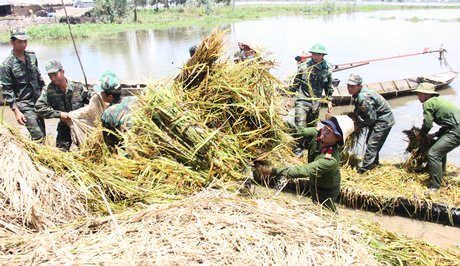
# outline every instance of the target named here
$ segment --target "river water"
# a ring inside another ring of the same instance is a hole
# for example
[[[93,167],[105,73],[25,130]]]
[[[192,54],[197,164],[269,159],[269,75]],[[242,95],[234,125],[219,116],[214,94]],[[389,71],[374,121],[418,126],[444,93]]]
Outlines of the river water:
[[[237,41],[247,41],[266,48],[278,62],[278,67],[272,72],[281,79],[288,79],[295,73],[296,67],[294,57],[303,51],[307,51],[316,42],[325,43],[328,53],[325,59],[334,64],[343,63],[420,52],[426,47],[436,50],[442,46],[447,50],[446,58],[454,70],[460,70],[460,24],[457,9],[445,10],[416,10],[364,12],[310,18],[299,16],[288,16],[272,17],[221,25],[226,31],[225,40],[229,56],[237,49]],[[105,69],[114,70],[122,80],[139,80],[144,81],[174,77],[188,57],[188,48],[197,43],[215,28],[209,27],[186,26],[188,27],[174,27],[164,30],[133,30],[99,38],[78,40],[76,44],[88,79],[96,80]],[[365,82],[391,80],[441,72],[449,69],[440,65],[436,57],[431,54],[376,62],[358,68],[334,73],[334,77],[341,79],[343,85],[349,73],[357,73],[364,77]],[[381,158],[386,159],[402,160],[406,144],[402,130],[422,123],[422,107],[414,95],[389,101],[397,121],[381,152]],[[44,63],[51,59],[59,59],[63,64],[68,77],[82,80],[83,76],[70,40],[43,42],[30,40],[28,49],[36,52],[42,73],[44,73]],[[460,78],[457,78],[448,89],[441,91],[441,95],[456,103],[460,103]],[[460,167],[460,147],[449,153],[448,161]],[[5,58],[11,48],[8,43],[0,45],[0,57]],[[5,109],[3,115],[5,119],[15,125],[11,110]],[[48,134],[55,135],[55,120],[48,124]],[[337,107],[334,112],[338,114],[351,107]]]

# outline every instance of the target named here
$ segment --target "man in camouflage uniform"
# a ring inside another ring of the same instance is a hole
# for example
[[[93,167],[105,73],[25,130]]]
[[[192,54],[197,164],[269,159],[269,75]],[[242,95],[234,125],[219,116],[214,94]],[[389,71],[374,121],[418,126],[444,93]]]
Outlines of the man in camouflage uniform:
[[[5,60],[0,68],[0,80],[3,90],[3,95],[5,102],[15,114],[16,120],[20,125],[25,125],[29,132],[32,140],[39,141],[43,141],[46,134],[44,120],[36,115],[34,110],[35,104],[41,93],[42,89],[45,85],[40,73],[36,56],[34,52],[26,51],[28,36],[23,28],[13,28],[10,33],[10,42],[13,48],[11,53]]]
[[[89,103],[90,98],[94,95],[94,92],[85,88],[83,84],[70,80],[65,77],[65,72],[60,62],[56,60],[51,60],[45,63],[45,67],[51,82],[42,93],[36,103],[35,108],[35,112],[40,116],[47,119],[54,118],[58,118],[61,120],[58,124],[57,128],[56,147],[63,151],[67,151],[70,149],[72,142],[70,128],[65,121],[70,119],[68,112],[78,109]]]
[[[454,104],[442,98],[438,97],[439,95],[435,90],[434,84],[429,83],[422,83],[413,91],[416,92],[419,100],[423,105],[423,122],[420,133],[416,136],[419,141],[424,134],[431,138],[437,138],[437,140],[429,150],[428,153],[428,169],[430,177],[430,182],[429,187],[430,191],[435,192],[440,188],[443,175],[443,161],[448,153],[460,145],[460,109]],[[436,133],[428,134],[433,125],[433,122],[441,127]]]
[[[136,104],[137,98],[133,96],[121,97],[121,84],[116,75],[112,71],[107,71],[100,77],[101,84],[94,87],[95,91],[100,92],[103,100],[108,103],[110,103],[109,107],[104,111],[101,117],[102,124],[105,129],[103,132],[104,141],[112,153],[116,151],[116,147],[120,146],[122,141],[120,136],[118,133],[129,129],[132,125],[131,115],[133,106]]]
[[[358,173],[364,173],[378,165],[379,165],[379,153],[395,122],[391,108],[386,100],[378,93],[362,87],[362,79],[359,75],[351,74],[347,83],[348,92],[352,95],[355,107],[354,112],[357,115],[358,119],[357,123],[359,128],[366,128],[368,129],[366,141],[366,147],[364,157],[358,167]]]
[[[308,156],[308,163],[304,165],[289,167],[278,168],[264,167],[257,168],[255,174],[263,177],[270,176],[280,179],[284,177],[289,179],[302,178],[310,178],[310,191],[313,202],[318,202],[332,211],[336,212],[335,201],[338,197],[340,193],[340,184],[341,180],[340,171],[340,155],[341,149],[339,146],[344,144],[347,138],[354,130],[354,122],[349,116],[342,115],[337,116],[325,121],[320,121],[325,125],[321,128],[313,128],[296,127],[296,133],[307,140]]]
[[[331,111],[332,109],[331,97],[333,93],[332,80],[332,70],[324,57],[327,53],[324,44],[318,43],[313,45],[309,51],[312,54],[311,59],[298,65],[297,73],[294,79],[293,85],[291,85],[290,90],[297,93],[295,105],[295,122],[296,126],[305,127],[313,127],[317,125],[320,108],[320,102],[324,102],[328,103],[328,110]],[[323,90],[325,92],[325,96],[323,99]]]

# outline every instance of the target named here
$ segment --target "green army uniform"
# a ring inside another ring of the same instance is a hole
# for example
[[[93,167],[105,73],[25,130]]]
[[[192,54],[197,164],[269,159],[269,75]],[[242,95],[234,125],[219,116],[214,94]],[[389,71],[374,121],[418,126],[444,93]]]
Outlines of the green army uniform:
[[[308,164],[298,166],[273,169],[272,175],[277,177],[298,178],[310,178],[310,191],[313,202],[318,202],[322,204],[326,207],[335,212],[336,208],[334,202],[338,197],[340,193],[340,183],[341,179],[339,167],[340,157],[340,149],[337,144],[332,146],[320,149],[320,144],[319,137],[322,131],[315,128],[305,128],[297,127],[297,134],[308,140]]]
[[[358,117],[358,126],[361,128],[368,128],[368,133],[367,133],[365,154],[363,160],[358,167],[358,172],[364,172],[371,169],[375,166],[379,165],[379,153],[395,122],[391,108],[386,100],[378,93],[366,88],[361,88],[360,92],[355,96],[353,96],[354,104],[355,107],[354,112]]]
[[[91,90],[87,90],[84,85],[78,82],[67,80],[67,84],[66,93],[56,85],[54,83],[50,83],[40,96],[35,106],[35,110],[37,114],[46,119],[55,118],[60,118],[61,112],[69,112],[84,107],[95,93]],[[65,122],[61,121],[58,124],[57,128],[56,147],[67,152],[69,150],[72,143],[70,128]]]
[[[332,70],[326,60],[316,63],[311,59],[307,62],[301,63],[298,67],[297,73],[295,77],[293,85],[289,89],[297,94],[295,105],[295,126],[306,127],[316,126],[318,121],[320,106],[320,102],[324,89],[326,100],[330,100],[333,93],[332,82]]]
[[[129,96],[127,97],[123,97],[120,103],[112,104],[104,111],[101,117],[102,125],[107,129],[103,133],[105,143],[109,147],[115,147],[120,145],[121,140],[116,134],[117,132],[125,130],[132,127],[132,109],[137,101],[137,97],[133,96]]]
[[[442,127],[435,134],[438,139],[428,151],[428,169],[430,177],[430,188],[440,188],[443,175],[443,170],[442,161],[448,153],[460,145],[460,109],[452,103],[442,98],[436,97],[431,97],[423,103],[423,123],[420,134],[425,135],[432,129],[433,122]]]
[[[5,102],[13,110],[16,108],[23,113],[26,119],[26,127],[31,135],[32,140],[42,140],[46,135],[44,119],[39,117],[34,110],[35,104],[41,93],[42,89],[45,85],[38,67],[38,63],[35,52],[25,51],[25,62],[18,59],[12,51],[8,57],[7,57],[0,68],[0,81],[3,88],[3,95]]]

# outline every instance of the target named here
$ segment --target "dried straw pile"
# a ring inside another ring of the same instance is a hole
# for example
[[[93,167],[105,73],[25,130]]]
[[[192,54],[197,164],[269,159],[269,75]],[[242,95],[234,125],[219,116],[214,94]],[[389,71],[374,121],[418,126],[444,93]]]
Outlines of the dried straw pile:
[[[77,189],[64,178],[57,175],[53,172],[33,162],[29,156],[24,150],[23,146],[4,126],[0,124],[0,207],[0,230],[6,230],[18,233],[28,229],[37,230],[63,223],[68,223],[78,217],[87,216],[84,205],[81,202],[84,197]]]
[[[143,265],[312,265],[377,265],[365,246],[338,224],[330,223],[313,214],[304,204],[292,202],[288,204],[278,203],[268,200],[245,200],[226,193],[214,191],[205,191],[182,201],[171,204],[151,206],[147,211],[132,213],[127,212],[114,217],[87,221],[87,223],[38,234],[30,234],[9,238],[0,249],[0,261],[7,261],[12,264],[120,264]]]

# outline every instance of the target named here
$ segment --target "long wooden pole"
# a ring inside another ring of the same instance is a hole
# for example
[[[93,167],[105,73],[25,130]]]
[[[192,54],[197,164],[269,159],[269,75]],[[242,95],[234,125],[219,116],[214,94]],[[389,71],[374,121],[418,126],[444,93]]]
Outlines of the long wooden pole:
[[[343,70],[360,66],[368,64],[371,62],[380,61],[399,58],[420,55],[430,53],[438,53],[440,54],[439,58],[440,60],[442,59],[442,55],[446,50],[442,48],[440,48],[437,50],[431,50],[428,48],[424,48],[422,52],[407,54],[400,55],[394,56],[377,58],[373,59],[358,61],[349,63],[337,64],[333,65],[333,72],[337,72]]]
[[[72,31],[70,25],[70,23],[66,8],[64,2],[64,0],[61,0],[62,6],[63,6],[66,17],[66,19],[70,35],[73,43],[74,49],[82,71],[85,82],[85,85],[88,90],[88,84],[85,72],[77,49]]]

